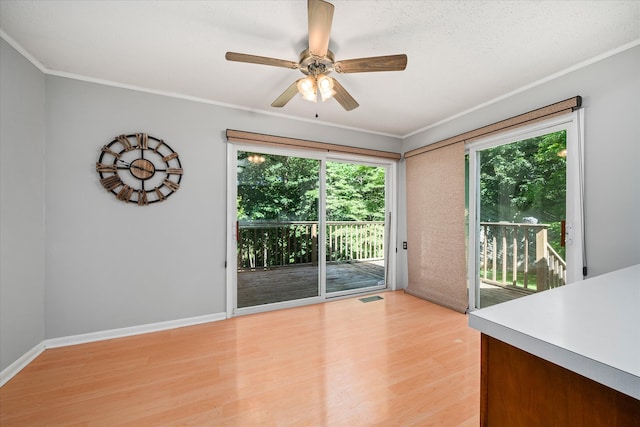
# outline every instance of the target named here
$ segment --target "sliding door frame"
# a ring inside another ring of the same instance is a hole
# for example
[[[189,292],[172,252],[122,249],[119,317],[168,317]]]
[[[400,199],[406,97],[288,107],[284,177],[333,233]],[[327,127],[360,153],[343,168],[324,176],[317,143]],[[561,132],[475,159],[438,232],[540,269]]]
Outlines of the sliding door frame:
[[[523,126],[516,129],[477,139],[466,144],[465,148],[469,155],[469,217],[468,250],[468,278],[469,310],[476,310],[479,299],[479,252],[478,248],[479,236],[479,184],[480,174],[478,162],[479,154],[482,150],[523,140],[559,131],[566,130],[567,165],[566,176],[566,208],[567,230],[566,236],[567,246],[567,284],[584,279],[582,273],[584,261],[583,176],[584,161],[583,148],[584,135],[583,116],[583,110],[578,110],[573,112],[537,122],[527,126]]]
[[[396,261],[397,205],[396,186],[397,164],[396,160],[349,154],[302,149],[283,148],[258,144],[229,142],[227,146],[227,150],[226,239],[226,313],[228,318],[236,316],[324,302],[328,300],[351,296],[356,292],[334,294],[328,297],[326,291],[326,219],[326,161],[334,161],[355,163],[370,166],[385,167],[385,222],[387,235],[385,250],[386,254],[385,265],[385,287],[370,290],[396,289]],[[320,161],[319,191],[321,196],[319,210],[319,232],[318,241],[324,243],[318,245],[319,267],[319,295],[314,297],[237,309],[237,221],[237,157],[239,151],[248,151],[267,154],[315,159]]]
[[[397,250],[395,246],[397,229],[397,218],[395,218],[397,210],[396,183],[397,161],[367,157],[332,153],[328,153],[323,164],[323,171],[326,172],[326,168],[326,163],[331,161],[356,164],[366,166],[385,168],[385,240],[384,244],[385,252],[385,281],[384,285],[369,287],[362,291],[356,290],[349,290],[332,293],[323,297],[326,299],[335,299],[369,291],[373,292],[386,289],[395,290],[396,255]],[[323,198],[322,214],[326,216],[326,191]],[[326,184],[326,173],[324,173],[322,179],[323,184]],[[393,252],[390,250],[393,246]]]

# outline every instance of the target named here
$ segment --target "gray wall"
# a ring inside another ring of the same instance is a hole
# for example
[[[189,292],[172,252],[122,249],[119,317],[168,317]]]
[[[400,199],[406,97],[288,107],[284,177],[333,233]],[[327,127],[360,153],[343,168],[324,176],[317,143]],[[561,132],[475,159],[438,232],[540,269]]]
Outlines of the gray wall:
[[[458,118],[405,139],[403,148],[405,152],[518,114],[578,95],[583,97],[585,133],[585,204],[586,226],[585,238],[588,257],[589,277],[598,275],[628,266],[640,263],[640,156],[640,45],[623,52]],[[400,217],[406,217],[406,199],[399,201]],[[406,235],[406,228],[399,228],[399,239]],[[405,174],[403,166],[399,175]]]
[[[53,76],[46,76],[47,106],[46,206],[47,210],[46,253],[47,264],[46,337],[52,338],[225,312],[226,148],[224,133],[227,128],[259,132],[398,152],[402,149],[400,140],[244,111]],[[95,166],[101,147],[121,133],[145,132],[166,141],[180,156],[184,170],[180,189],[164,202],[142,207],[121,202],[100,186]]]
[[[44,118],[45,96],[45,77],[42,73],[4,41],[0,40],[0,245],[0,370],[4,369],[37,345],[44,339],[45,264],[44,250],[44,176],[45,130]]]

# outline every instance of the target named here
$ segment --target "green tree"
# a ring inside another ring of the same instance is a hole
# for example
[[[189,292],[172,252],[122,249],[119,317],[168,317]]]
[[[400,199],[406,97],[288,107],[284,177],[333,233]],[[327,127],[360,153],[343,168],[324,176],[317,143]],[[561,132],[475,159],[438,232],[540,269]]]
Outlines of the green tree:
[[[566,131],[561,131],[492,148],[482,151],[480,165],[481,185],[480,193],[481,201],[481,221],[494,222],[502,221],[522,222],[528,217],[534,217],[541,223],[550,224],[549,239],[553,247],[564,257],[564,248],[560,247],[561,222],[566,218],[566,158],[563,154],[566,148]]]
[[[238,198],[237,203],[239,220],[302,221],[312,221],[318,218],[318,180],[320,162],[316,160],[285,156],[267,155],[260,155],[264,162],[253,162],[248,159],[253,153],[240,152],[238,156]]]
[[[319,177],[320,162],[318,160],[276,155],[258,155],[265,161],[256,163],[252,152],[238,152],[238,194],[237,207],[239,220],[268,221],[314,221],[318,219]],[[326,174],[327,180],[327,221],[383,221],[385,213],[385,168],[337,162],[327,162]]]
[[[327,162],[327,181],[327,220],[332,221],[383,221],[385,213],[385,168],[335,162]]]

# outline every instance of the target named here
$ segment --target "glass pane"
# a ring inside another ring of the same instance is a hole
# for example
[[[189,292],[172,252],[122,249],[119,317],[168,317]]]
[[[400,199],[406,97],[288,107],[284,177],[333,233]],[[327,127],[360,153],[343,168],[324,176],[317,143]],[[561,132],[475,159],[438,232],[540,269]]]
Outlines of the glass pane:
[[[327,162],[326,173],[326,259],[327,263],[326,282],[327,293],[332,293],[381,285],[385,285],[385,168],[338,162]]]
[[[318,235],[318,205],[320,160],[239,151],[237,161],[237,209],[238,231],[237,258],[237,304],[239,308],[319,296]]]
[[[563,238],[566,213],[566,131],[561,131],[484,150],[480,154],[480,211],[479,215],[480,287],[480,308],[536,292],[563,285],[566,279],[565,247]]]

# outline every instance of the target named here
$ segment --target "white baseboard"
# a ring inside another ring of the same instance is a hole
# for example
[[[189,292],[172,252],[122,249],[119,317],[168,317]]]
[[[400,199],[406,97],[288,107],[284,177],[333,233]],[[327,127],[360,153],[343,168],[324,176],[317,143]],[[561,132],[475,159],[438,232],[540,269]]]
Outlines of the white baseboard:
[[[77,335],[44,340],[6,368],[0,372],[0,388],[30,363],[46,349],[55,348],[86,343],[154,332],[206,323],[223,320],[227,318],[226,312],[175,320],[135,326]]]
[[[37,357],[45,350],[44,341],[35,346],[30,350],[0,372],[0,387],[1,387],[23,369]]]
[[[226,319],[226,312],[175,320],[128,327],[76,335],[45,340],[44,345],[46,349],[80,344],[123,337],[161,331],[171,329],[222,320]]]

